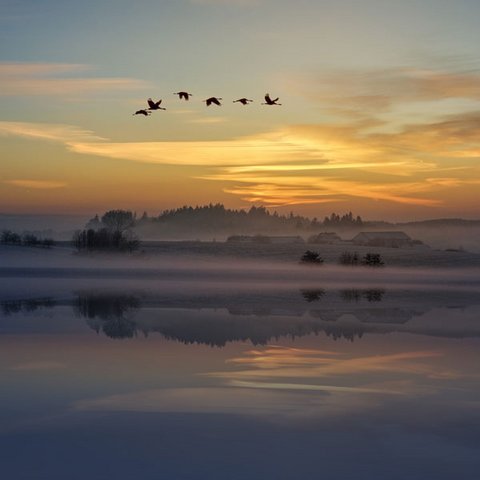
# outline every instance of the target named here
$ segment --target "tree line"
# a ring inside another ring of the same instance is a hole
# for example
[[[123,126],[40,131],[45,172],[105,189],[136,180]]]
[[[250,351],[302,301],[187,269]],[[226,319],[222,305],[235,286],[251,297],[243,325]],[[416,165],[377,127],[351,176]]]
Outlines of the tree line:
[[[49,238],[40,238],[35,235],[31,233],[25,233],[21,235],[17,233],[10,230],[3,230],[0,236],[0,244],[21,246],[51,248],[55,243],[53,239]]]
[[[88,222],[85,228],[96,230],[103,228],[112,228],[112,223],[116,217],[121,220],[121,224],[135,229],[140,232],[149,230],[184,233],[191,232],[230,232],[235,230],[244,232],[253,231],[314,231],[324,227],[355,227],[362,226],[364,222],[360,216],[354,216],[351,211],[341,216],[335,213],[325,217],[322,221],[315,217],[313,219],[290,212],[289,214],[280,214],[276,211],[272,212],[262,206],[252,206],[247,210],[226,208],[222,203],[199,206],[187,206],[163,211],[159,216],[150,216],[145,212],[139,218],[134,212],[123,210],[112,210],[101,217],[97,215]]]

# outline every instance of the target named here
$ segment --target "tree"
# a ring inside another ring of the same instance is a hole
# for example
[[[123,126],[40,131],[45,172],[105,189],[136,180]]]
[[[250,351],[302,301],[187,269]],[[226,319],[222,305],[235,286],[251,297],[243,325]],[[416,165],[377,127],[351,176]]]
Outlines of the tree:
[[[123,251],[132,252],[138,249],[140,245],[140,242],[136,236],[130,231],[123,232],[110,230],[105,228],[98,230],[89,229],[75,232],[73,239],[73,243],[78,251]]]
[[[133,227],[135,222],[134,214],[130,211],[122,210],[111,210],[102,215],[101,222],[105,227],[114,232],[119,232],[123,233]]]
[[[380,254],[376,253],[367,253],[364,257],[362,261],[362,264],[366,266],[375,267],[380,267],[384,265],[384,262]]]
[[[319,265],[324,263],[324,262],[323,258],[321,258],[318,252],[307,250],[302,256],[300,260],[300,263],[305,264]]]
[[[101,228],[102,226],[101,222],[97,213],[94,217],[89,220],[85,226],[86,229],[92,229],[96,230]]]

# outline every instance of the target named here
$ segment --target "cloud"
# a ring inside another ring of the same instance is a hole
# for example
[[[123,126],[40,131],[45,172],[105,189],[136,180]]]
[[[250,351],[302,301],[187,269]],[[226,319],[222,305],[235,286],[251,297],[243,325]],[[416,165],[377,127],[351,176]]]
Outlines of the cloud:
[[[248,6],[255,5],[259,4],[262,0],[189,0],[194,4],[203,5],[226,6]]]
[[[64,188],[69,184],[65,183],[67,182],[46,180],[26,179],[14,179],[10,180],[4,180],[3,183],[11,185],[22,188],[33,189],[38,189],[42,190],[47,189],[53,189]]]
[[[205,118],[196,118],[189,121],[190,123],[203,124],[215,124],[224,123],[228,120],[224,117],[207,117]]]
[[[293,125],[254,135],[220,141],[148,142],[114,142],[74,126],[15,122],[0,122],[0,133],[56,142],[75,153],[150,164],[196,166],[205,167],[205,173],[195,178],[222,183],[224,191],[248,201],[272,206],[327,203],[363,199],[432,208],[443,205],[445,191],[460,191],[463,187],[473,188],[479,183],[480,169],[478,162],[480,147],[480,112],[472,112],[461,115],[449,115],[438,121],[424,124],[410,124],[395,132],[371,131],[374,121],[360,121],[344,124]]]
[[[385,69],[327,70],[320,73],[310,73],[293,76],[288,81],[291,90],[320,105],[332,108],[331,112],[351,115],[360,111],[365,114],[380,113],[389,110],[395,106],[416,102],[436,102],[447,99],[466,99],[480,101],[480,73],[474,72],[456,72],[428,69],[402,68]]]
[[[78,142],[101,141],[105,139],[94,134],[93,132],[69,125],[61,124],[34,123],[24,122],[16,122],[0,121],[0,135],[9,135],[42,140],[51,141],[67,145]]]
[[[0,63],[0,95],[7,96],[35,96],[39,95],[46,96],[62,96],[122,90],[136,90],[145,88],[147,83],[137,79],[122,77],[79,76],[81,73],[90,71],[91,67],[87,65],[77,64],[42,63]]]

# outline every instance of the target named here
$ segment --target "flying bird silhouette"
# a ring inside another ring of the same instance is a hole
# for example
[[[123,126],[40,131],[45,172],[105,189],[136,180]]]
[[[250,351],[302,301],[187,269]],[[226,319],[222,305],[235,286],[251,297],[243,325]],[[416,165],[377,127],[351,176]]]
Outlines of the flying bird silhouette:
[[[180,100],[184,99],[184,100],[188,101],[190,96],[194,96],[192,94],[184,91],[179,91],[181,92],[175,92],[174,95],[178,95]]]
[[[282,105],[278,103],[276,102],[280,99],[277,97],[276,99],[272,99],[269,94],[270,93],[267,93],[264,98],[265,98],[265,103],[262,103],[262,105]]]
[[[154,102],[150,97],[147,101],[147,102],[149,106],[148,110],[166,110],[166,108],[160,107],[160,105],[162,101],[162,99],[161,99],[156,102]]]
[[[246,105],[251,102],[253,102],[253,100],[245,98],[242,98],[238,99],[232,102],[234,103],[238,102],[242,104],[242,105]]]
[[[151,112],[144,109],[139,109],[141,110],[137,110],[134,114],[131,115],[141,115],[148,116],[152,113]]]
[[[207,107],[211,105],[212,104],[214,104],[218,106],[221,106],[220,100],[222,100],[222,98],[220,97],[211,97],[203,101],[206,102]]]

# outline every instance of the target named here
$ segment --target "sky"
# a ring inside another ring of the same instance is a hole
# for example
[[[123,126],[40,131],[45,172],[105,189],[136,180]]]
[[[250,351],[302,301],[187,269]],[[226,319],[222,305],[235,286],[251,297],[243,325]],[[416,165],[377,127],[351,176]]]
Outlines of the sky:
[[[292,211],[313,217],[350,211],[367,219],[406,220],[452,217],[479,218],[480,164],[480,57],[479,0],[295,0],[139,0],[135,2],[123,0],[0,0],[0,213],[25,214],[94,214],[118,207],[153,214],[184,205],[223,203],[231,209],[262,205],[282,213]],[[150,117],[131,114],[146,106],[148,97],[161,101],[166,110],[155,111]],[[267,92],[280,99],[281,106],[261,105]],[[222,97],[222,106],[206,106],[203,100],[211,96]],[[187,103],[172,94],[182,89],[194,94]],[[232,102],[241,96],[255,100],[247,106]]]

